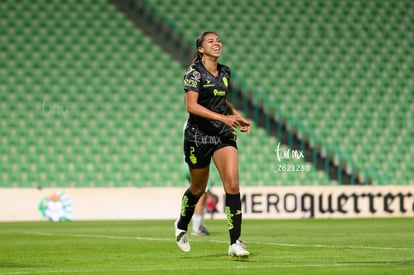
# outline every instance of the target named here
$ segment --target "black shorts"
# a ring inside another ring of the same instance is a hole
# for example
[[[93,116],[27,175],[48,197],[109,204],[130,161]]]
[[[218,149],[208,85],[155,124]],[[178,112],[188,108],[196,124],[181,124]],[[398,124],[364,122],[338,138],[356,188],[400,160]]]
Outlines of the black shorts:
[[[202,168],[210,165],[211,159],[215,151],[221,148],[228,146],[234,146],[237,150],[237,137],[236,132],[226,131],[222,134],[218,135],[207,134],[201,130],[191,125],[186,125],[184,132],[184,154],[186,163],[192,168]]]

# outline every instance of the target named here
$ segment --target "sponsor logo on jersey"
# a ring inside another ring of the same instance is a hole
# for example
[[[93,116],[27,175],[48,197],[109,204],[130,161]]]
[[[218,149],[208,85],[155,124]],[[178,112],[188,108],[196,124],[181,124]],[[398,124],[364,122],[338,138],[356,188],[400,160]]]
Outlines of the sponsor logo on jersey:
[[[212,84],[210,79],[207,79],[206,83],[202,85],[204,86],[202,87],[214,87],[215,85],[213,82]]]
[[[191,79],[184,79],[184,86],[189,87],[195,88],[197,87],[197,83],[199,83],[195,80]]]
[[[214,96],[225,96],[226,95],[226,91],[222,91],[215,89],[213,91]]]

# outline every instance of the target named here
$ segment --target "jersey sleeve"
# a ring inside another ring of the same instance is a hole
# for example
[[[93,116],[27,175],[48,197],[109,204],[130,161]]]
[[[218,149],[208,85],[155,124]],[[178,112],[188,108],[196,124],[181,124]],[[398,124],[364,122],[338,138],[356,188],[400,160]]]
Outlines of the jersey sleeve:
[[[231,76],[231,71],[230,67],[223,65],[222,64],[223,68],[223,72],[225,73],[226,77],[228,77],[230,80]]]
[[[194,91],[199,92],[201,88],[201,74],[194,65],[191,65],[184,76],[184,89],[186,92],[192,90],[190,91]]]

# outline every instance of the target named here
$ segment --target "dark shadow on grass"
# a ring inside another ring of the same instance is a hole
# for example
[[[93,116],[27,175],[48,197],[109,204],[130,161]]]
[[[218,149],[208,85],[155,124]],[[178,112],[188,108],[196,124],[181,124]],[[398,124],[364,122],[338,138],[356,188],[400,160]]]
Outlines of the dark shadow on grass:
[[[214,254],[208,254],[201,256],[200,255],[198,256],[197,257],[198,260],[202,259],[202,260],[210,262],[225,261],[225,262],[229,261],[246,262],[257,262],[254,260],[254,256],[250,255],[249,257],[242,257],[244,258],[238,257],[231,257],[222,253],[218,253]]]
[[[377,261],[355,262],[342,262],[337,264],[360,264],[369,265],[367,264],[376,265],[397,265],[414,265],[414,260],[411,260],[407,261]]]
[[[0,268],[29,268],[40,267],[40,265],[38,264],[26,264],[19,262],[12,262],[0,261]]]
[[[197,259],[198,261],[203,260],[201,261],[211,262],[216,263],[214,262],[221,261],[225,261],[250,262],[257,262],[254,260],[254,256],[250,255],[249,257],[242,257],[244,258],[238,257],[231,257],[225,254],[221,253],[199,254],[201,253],[192,253],[184,254],[184,253],[178,258],[185,260],[190,260]]]

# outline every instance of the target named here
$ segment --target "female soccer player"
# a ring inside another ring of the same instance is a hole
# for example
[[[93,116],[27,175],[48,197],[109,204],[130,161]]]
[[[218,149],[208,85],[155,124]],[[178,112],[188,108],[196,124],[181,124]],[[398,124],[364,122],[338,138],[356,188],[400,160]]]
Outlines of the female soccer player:
[[[230,91],[230,80],[231,72],[229,67],[218,63],[223,47],[219,36],[214,32],[204,32],[196,39],[196,49],[193,60],[184,77],[184,84],[186,108],[189,115],[184,133],[184,149],[185,161],[189,164],[191,184],[182,197],[180,215],[175,224],[175,231],[176,243],[183,252],[190,252],[190,245],[188,239],[187,229],[194,212],[194,208],[200,197],[204,192],[208,181],[210,161],[213,160],[220,174],[226,196],[225,205],[230,241],[228,252],[229,256],[245,257],[249,255],[244,242],[240,240],[242,219],[241,204],[238,175],[238,161],[236,128],[240,127],[241,132],[249,132],[251,123],[244,118],[226,99]]]

